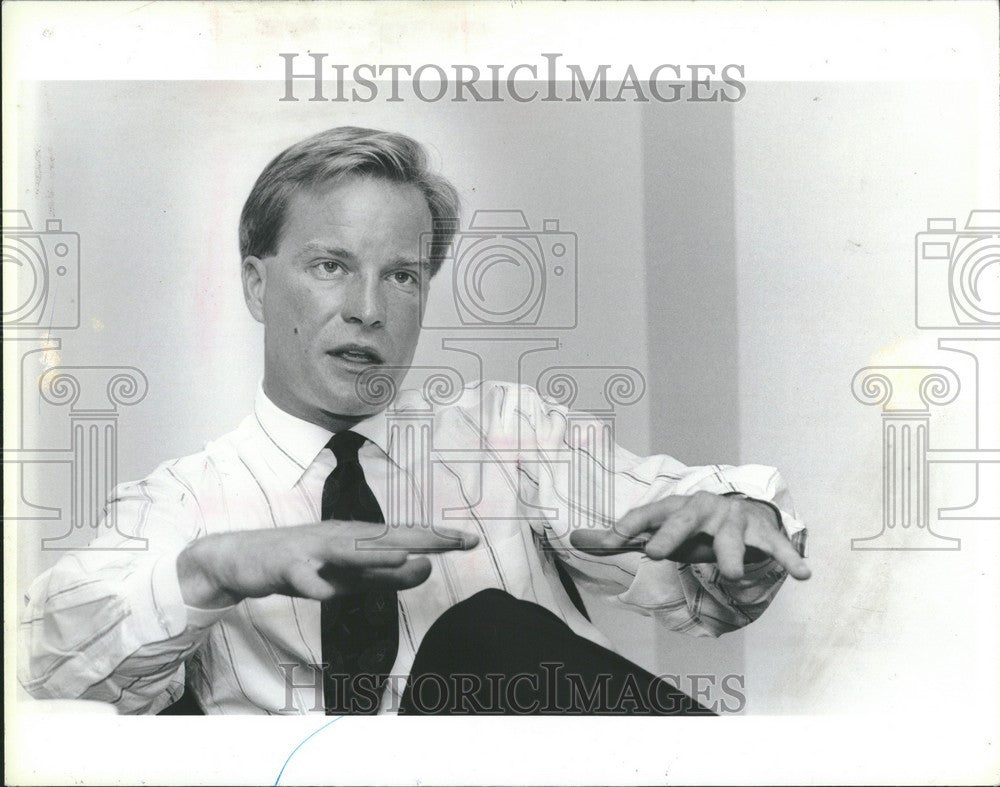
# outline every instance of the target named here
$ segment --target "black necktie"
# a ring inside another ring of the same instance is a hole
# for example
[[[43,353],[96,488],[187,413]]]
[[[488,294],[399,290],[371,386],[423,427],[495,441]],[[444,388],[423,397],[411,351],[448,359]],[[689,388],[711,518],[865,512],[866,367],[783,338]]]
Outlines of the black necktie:
[[[398,609],[396,591],[365,591],[336,598],[322,604],[321,623],[325,708],[328,714],[376,714],[388,674],[396,658],[398,647]],[[348,520],[384,523],[383,513],[366,480],[357,454],[366,439],[350,430],[335,434],[327,446],[334,454],[338,463],[323,486],[322,520]]]

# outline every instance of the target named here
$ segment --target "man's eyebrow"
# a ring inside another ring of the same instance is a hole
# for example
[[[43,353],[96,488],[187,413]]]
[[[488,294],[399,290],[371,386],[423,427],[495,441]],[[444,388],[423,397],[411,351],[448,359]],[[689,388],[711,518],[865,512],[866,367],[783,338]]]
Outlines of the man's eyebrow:
[[[419,268],[430,268],[430,262],[426,259],[411,257],[397,257],[392,264],[396,266]]]
[[[324,253],[329,255],[353,260],[354,256],[349,250],[333,245],[317,241],[312,241],[305,244],[302,249],[303,253],[318,252]]]
[[[303,245],[301,255],[321,253],[351,261],[355,261],[355,255],[347,249],[320,241],[311,241]],[[389,267],[405,267],[430,269],[431,265],[429,260],[417,257],[401,256],[394,259],[389,263]]]

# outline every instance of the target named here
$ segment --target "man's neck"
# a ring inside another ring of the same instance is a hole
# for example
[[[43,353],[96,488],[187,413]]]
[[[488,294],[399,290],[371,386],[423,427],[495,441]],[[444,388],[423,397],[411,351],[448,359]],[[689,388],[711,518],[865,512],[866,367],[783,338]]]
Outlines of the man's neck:
[[[360,415],[341,414],[315,407],[288,396],[283,396],[273,390],[273,386],[269,386],[266,376],[263,382],[263,390],[266,397],[277,407],[290,415],[318,426],[331,432],[336,433],[350,429],[359,423],[376,415],[378,411]]]

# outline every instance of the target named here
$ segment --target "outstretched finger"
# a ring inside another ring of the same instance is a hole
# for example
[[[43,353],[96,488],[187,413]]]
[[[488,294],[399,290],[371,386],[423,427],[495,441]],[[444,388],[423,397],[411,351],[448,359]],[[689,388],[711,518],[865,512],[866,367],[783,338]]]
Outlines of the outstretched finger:
[[[349,543],[345,545],[343,539],[332,539],[325,544],[322,553],[316,557],[321,558],[324,563],[335,567],[359,569],[369,567],[397,567],[403,565],[406,561],[409,554],[406,550],[395,548],[358,548],[355,544]]]
[[[419,585],[426,581],[430,574],[432,569],[430,560],[425,557],[413,557],[400,567],[392,568],[370,568],[362,571],[359,580],[359,586],[363,589],[394,589],[399,590],[411,588]]]
[[[360,537],[356,541],[358,551],[377,551],[399,549],[412,553],[437,553],[455,550],[468,550],[478,545],[480,539],[477,535],[447,528],[432,527],[425,525],[395,526],[386,528],[383,532],[370,538]]]
[[[808,565],[785,535],[777,532],[772,528],[765,528],[749,527],[747,531],[746,542],[761,549],[769,554],[794,577],[799,580],[807,580],[811,575],[811,570]]]
[[[731,580],[738,580],[744,577],[745,531],[747,526],[745,518],[737,514],[733,509],[724,514],[723,519],[714,537],[713,546],[719,571],[724,578]]]
[[[671,495],[633,509],[627,512],[616,524],[613,530],[623,538],[627,540],[635,537],[643,533],[657,530],[668,516],[678,511],[691,503],[692,497],[684,495]]]
[[[610,528],[581,529],[573,532],[570,537],[571,544],[577,549],[599,555],[618,554],[622,552],[642,550],[648,540],[648,532],[657,529],[665,518],[683,506],[690,498],[683,496],[670,496],[630,510]]]
[[[570,535],[570,543],[575,549],[592,554],[601,556],[614,555],[632,551],[641,551],[648,538],[626,539],[622,538],[609,529],[605,528],[582,528],[573,531]]]
[[[575,548],[597,555],[611,555],[631,551],[644,551],[657,532],[662,530],[672,516],[682,510],[695,510],[697,507],[694,496],[682,495],[672,495],[628,511],[611,529],[581,529],[573,532],[570,537],[570,542]]]
[[[651,559],[660,560],[667,558],[695,533],[701,530],[708,531],[714,523],[712,519],[720,516],[718,511],[701,511],[694,499],[688,496],[688,503],[678,510],[670,514],[662,523],[645,546],[645,552]]]

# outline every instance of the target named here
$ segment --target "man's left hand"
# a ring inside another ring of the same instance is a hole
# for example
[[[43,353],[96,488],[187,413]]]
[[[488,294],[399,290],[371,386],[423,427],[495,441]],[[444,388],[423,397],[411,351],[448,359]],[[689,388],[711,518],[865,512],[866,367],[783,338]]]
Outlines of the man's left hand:
[[[773,558],[798,580],[805,580],[811,576],[811,570],[780,527],[773,510],[765,504],[749,499],[724,496],[700,491],[690,495],[672,495],[629,511],[612,529],[581,529],[572,533],[570,541],[575,548],[595,554],[607,555],[630,551],[642,551],[653,560],[667,559],[687,563],[716,563],[722,576],[730,580],[743,579],[744,563]]]

